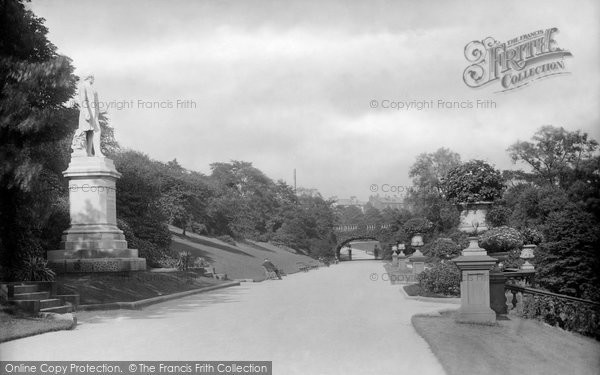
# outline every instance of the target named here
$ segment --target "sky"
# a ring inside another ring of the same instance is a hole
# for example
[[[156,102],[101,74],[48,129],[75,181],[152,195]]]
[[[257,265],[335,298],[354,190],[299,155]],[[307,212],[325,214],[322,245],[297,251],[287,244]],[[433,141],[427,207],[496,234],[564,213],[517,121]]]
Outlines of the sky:
[[[418,154],[446,147],[460,154],[463,161],[480,158],[503,170],[525,167],[512,164],[506,149],[518,140],[529,140],[542,125],[562,126],[569,130],[583,130],[599,141],[600,65],[600,3],[596,1],[455,1],[145,1],[33,0],[29,5],[35,14],[46,19],[50,39],[61,53],[70,57],[78,75],[93,73],[100,101],[106,108],[118,142],[124,147],[141,151],[164,162],[175,159],[186,168],[210,174],[210,163],[240,160],[251,162],[274,180],[282,179],[292,186],[295,168],[298,186],[317,189],[325,197],[368,199],[371,194],[390,195],[412,184],[408,172]],[[554,39],[559,48],[572,52],[564,61],[564,74],[537,80],[521,88],[504,92],[497,82],[476,89],[465,85],[462,74],[471,63],[465,58],[465,45],[491,37],[502,43],[529,33],[557,27]],[[413,107],[392,108],[412,101]]]

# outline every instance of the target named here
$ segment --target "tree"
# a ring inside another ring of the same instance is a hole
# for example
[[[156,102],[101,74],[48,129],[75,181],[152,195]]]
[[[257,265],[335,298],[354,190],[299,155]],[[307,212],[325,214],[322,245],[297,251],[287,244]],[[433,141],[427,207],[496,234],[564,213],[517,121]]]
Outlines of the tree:
[[[207,201],[214,194],[211,188],[207,185],[205,177],[200,173],[186,170],[175,159],[165,164],[159,163],[160,172],[163,177],[160,188],[161,195],[159,199],[159,204],[163,213],[166,217],[169,224],[175,225],[181,227],[185,236],[188,229],[198,228],[208,222],[207,213]]]
[[[161,209],[160,203],[161,195],[161,185],[167,177],[162,173],[160,163],[154,162],[145,154],[135,151],[125,151],[115,155],[115,166],[122,174],[121,178],[116,181],[117,195],[117,216],[128,224],[137,238],[151,243],[164,253],[168,253],[171,240],[171,236],[168,227],[168,220]]]
[[[68,137],[76,125],[76,110],[65,105],[75,92],[76,82],[70,58],[56,54],[56,48],[46,37],[48,31],[41,18],[35,16],[31,11],[26,9],[22,1],[2,0],[0,4],[0,137],[0,259],[4,267],[11,270],[28,255],[42,255],[47,223],[54,213],[61,210],[60,205],[54,205],[55,201],[66,193],[66,187],[59,173],[65,169],[68,158]]]
[[[588,137],[588,133],[583,133],[579,130],[575,131],[567,131],[563,127],[543,126],[533,135],[532,142],[518,141],[507,149],[514,163],[523,162],[530,166],[533,173],[526,175],[532,181],[544,184],[557,185],[563,187],[567,187],[582,174],[586,160],[591,160],[598,149],[598,142]]]
[[[546,239],[536,251],[536,263],[538,271],[536,279],[540,285],[554,292],[600,301],[600,257],[597,250],[600,242],[600,224],[592,215],[572,206],[566,209],[550,213],[544,227],[544,235]]]
[[[337,209],[338,214],[338,220],[341,225],[357,225],[355,224],[361,225],[364,221],[364,215],[362,211],[359,207],[355,206],[345,206]]]
[[[460,155],[446,148],[440,148],[432,153],[423,153],[418,155],[414,164],[410,167],[409,176],[413,178],[413,186],[418,190],[433,190],[440,193],[442,192],[442,181],[450,170],[461,164]]]
[[[381,225],[383,222],[383,218],[381,214],[380,210],[367,203],[367,206],[365,210],[364,217],[364,223],[368,225]]]
[[[276,184],[262,172],[250,163],[241,161],[233,161],[229,163],[211,163],[212,172],[209,178],[215,189],[228,198],[226,201],[219,196],[211,202],[212,212],[216,214],[222,222],[227,222],[226,228],[220,228],[230,233],[221,233],[240,237],[260,240],[267,231],[270,216],[276,211]],[[222,214],[218,214],[215,210],[217,205]]]

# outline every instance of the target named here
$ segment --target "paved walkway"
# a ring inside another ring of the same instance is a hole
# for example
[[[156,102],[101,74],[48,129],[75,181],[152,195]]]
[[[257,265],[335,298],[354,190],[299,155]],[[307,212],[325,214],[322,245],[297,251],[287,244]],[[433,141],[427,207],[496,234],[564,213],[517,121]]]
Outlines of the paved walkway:
[[[6,360],[273,360],[274,374],[443,374],[443,369],[426,344],[416,333],[410,322],[413,314],[449,308],[444,304],[403,299],[398,287],[381,280],[383,264],[377,261],[343,262],[329,267],[288,276],[282,281],[274,280],[261,283],[244,283],[240,286],[188,297],[152,306],[140,311],[83,312],[78,314],[80,324],[76,330],[50,333],[0,344],[0,359]]]

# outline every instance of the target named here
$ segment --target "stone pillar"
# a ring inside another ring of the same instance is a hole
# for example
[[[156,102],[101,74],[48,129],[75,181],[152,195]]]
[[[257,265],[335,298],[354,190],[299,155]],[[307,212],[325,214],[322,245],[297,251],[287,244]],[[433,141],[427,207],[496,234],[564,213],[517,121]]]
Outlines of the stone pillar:
[[[62,173],[69,181],[70,220],[72,225],[63,233],[60,250],[47,251],[49,265],[59,272],[113,272],[143,270],[147,269],[145,259],[139,258],[137,249],[128,249],[126,241],[122,231],[117,227],[116,212],[116,181],[121,175],[115,168],[112,160],[104,157],[72,156],[68,169]]]
[[[399,255],[398,253],[398,267],[400,271],[406,273],[406,272],[410,272],[410,270],[407,266],[407,258],[403,251],[401,251]]]
[[[462,251],[462,255],[452,260],[461,272],[461,306],[457,320],[458,322],[465,323],[492,324],[496,322],[496,312],[490,308],[490,278],[489,271],[493,268],[498,259],[488,256],[486,251],[478,246],[478,241],[477,237],[469,237],[470,243],[469,247]]]
[[[490,271],[490,306],[496,314],[507,314],[507,306],[505,286],[506,281],[506,277],[503,272],[499,271]]]
[[[393,267],[397,267],[398,265],[398,254],[395,253],[397,252],[393,252],[392,255],[392,265]]]
[[[408,258],[411,263],[412,263],[413,267],[413,272],[416,276],[417,275],[424,271],[424,263],[426,259],[426,257],[421,253],[419,249],[418,249]]]

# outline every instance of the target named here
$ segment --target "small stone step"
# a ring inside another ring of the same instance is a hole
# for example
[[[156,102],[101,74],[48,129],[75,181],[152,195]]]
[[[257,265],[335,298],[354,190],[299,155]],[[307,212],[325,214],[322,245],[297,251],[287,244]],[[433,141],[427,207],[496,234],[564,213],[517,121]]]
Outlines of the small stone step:
[[[61,306],[61,300],[59,299],[42,299],[44,300],[40,300],[40,309],[55,307]]]
[[[49,312],[60,314],[70,313],[74,309],[69,305],[65,305],[63,306],[52,307],[40,309],[40,313]]]
[[[20,294],[15,293],[12,298],[14,300],[37,300],[48,299],[49,297],[49,292],[33,292],[29,293],[18,293]]]
[[[34,292],[38,292],[38,285],[15,285],[14,288],[14,293],[17,294],[30,293]]]
[[[22,310],[25,311],[32,313],[36,313],[38,310],[40,305],[39,300],[35,299],[37,300],[12,300],[8,302],[11,304],[17,306]]]

